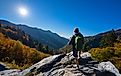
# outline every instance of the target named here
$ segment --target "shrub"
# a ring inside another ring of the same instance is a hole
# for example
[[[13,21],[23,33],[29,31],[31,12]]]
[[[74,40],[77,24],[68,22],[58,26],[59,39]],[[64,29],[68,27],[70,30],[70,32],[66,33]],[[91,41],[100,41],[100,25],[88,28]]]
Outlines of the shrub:
[[[120,47],[121,43],[116,43],[115,42],[114,47],[98,48],[92,48],[90,51],[93,58],[99,61],[111,61],[121,72],[121,45]]]

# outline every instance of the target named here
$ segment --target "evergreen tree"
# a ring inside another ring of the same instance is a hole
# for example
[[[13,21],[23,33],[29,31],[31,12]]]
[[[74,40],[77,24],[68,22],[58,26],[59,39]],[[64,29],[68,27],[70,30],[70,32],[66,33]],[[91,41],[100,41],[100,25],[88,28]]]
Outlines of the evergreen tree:
[[[101,40],[100,45],[100,47],[107,47],[108,46],[113,47],[114,46],[114,42],[116,42],[116,37],[117,39],[115,32],[113,28],[110,33],[106,34]]]
[[[40,43],[39,43],[37,48],[38,48],[39,51],[43,51],[43,45]]]
[[[91,48],[89,46],[88,43],[85,42],[83,45],[83,51],[86,52]]]
[[[49,50],[48,46],[45,46],[45,51],[48,52],[49,52]]]

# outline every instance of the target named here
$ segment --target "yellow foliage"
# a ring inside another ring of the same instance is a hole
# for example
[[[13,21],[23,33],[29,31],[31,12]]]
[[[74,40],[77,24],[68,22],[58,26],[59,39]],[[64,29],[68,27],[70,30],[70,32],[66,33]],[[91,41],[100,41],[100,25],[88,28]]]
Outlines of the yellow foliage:
[[[20,41],[16,41],[5,37],[6,36],[1,33],[0,34],[0,61],[4,62],[13,63],[11,64],[16,65],[20,67],[25,67],[27,64],[27,66],[35,63],[48,56],[50,55],[40,52],[33,48],[31,48],[22,44]]]
[[[120,71],[121,69],[121,43],[116,43],[115,42],[114,47],[98,48],[92,48],[90,51],[91,54],[93,58],[99,61],[111,61]]]

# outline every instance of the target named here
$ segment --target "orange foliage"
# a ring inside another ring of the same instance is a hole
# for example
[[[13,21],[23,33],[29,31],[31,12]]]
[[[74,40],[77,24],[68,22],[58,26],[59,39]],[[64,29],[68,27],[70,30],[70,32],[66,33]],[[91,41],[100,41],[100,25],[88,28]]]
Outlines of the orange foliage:
[[[22,44],[20,41],[16,41],[5,37],[6,36],[1,33],[0,34],[0,61],[12,63],[14,61],[16,62],[14,63],[20,66],[24,66],[26,64],[31,64],[35,63],[48,56],[50,55],[40,52],[33,48],[31,48]]]

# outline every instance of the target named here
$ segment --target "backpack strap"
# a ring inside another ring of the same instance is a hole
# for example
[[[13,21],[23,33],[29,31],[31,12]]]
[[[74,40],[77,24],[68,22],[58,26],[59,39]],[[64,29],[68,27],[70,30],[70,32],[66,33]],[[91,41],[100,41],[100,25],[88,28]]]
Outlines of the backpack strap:
[[[76,36],[75,39],[75,44],[77,44],[78,39],[82,37],[79,36]]]

